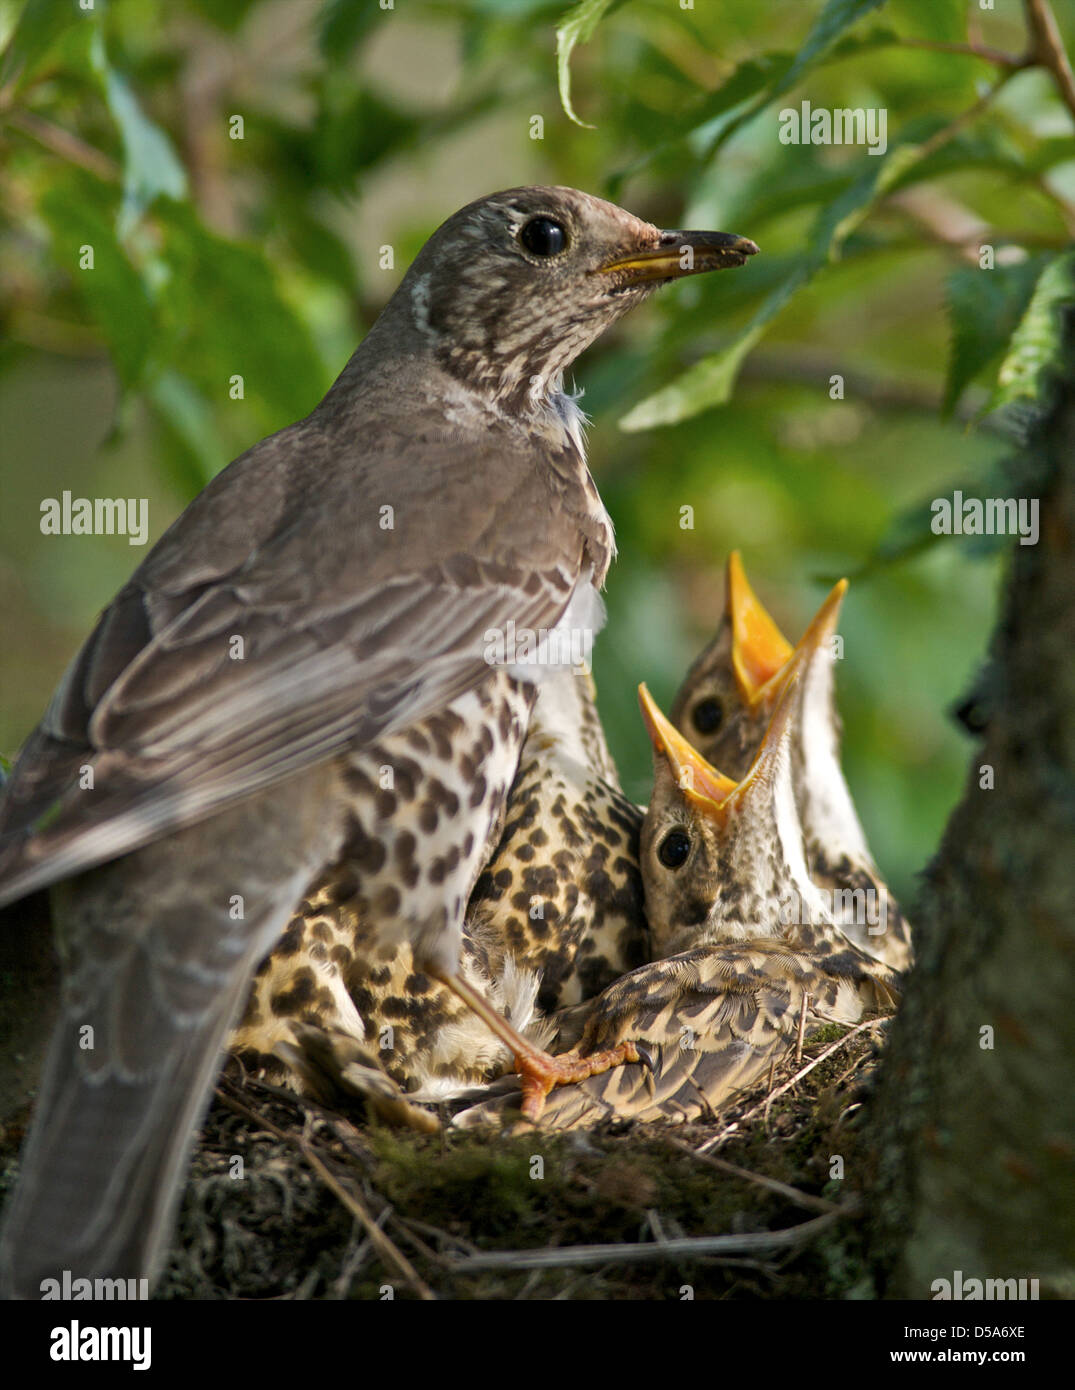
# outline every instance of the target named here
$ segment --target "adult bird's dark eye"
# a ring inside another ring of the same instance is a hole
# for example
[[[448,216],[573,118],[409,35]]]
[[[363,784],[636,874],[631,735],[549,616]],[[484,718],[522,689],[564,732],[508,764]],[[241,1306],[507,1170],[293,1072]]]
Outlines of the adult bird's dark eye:
[[[690,852],[691,844],[689,836],[682,830],[673,830],[666,835],[658,847],[658,856],[662,864],[671,869],[675,869],[681,866],[686,860]]]
[[[567,236],[565,228],[559,223],[547,217],[535,217],[524,226],[520,234],[520,240],[525,249],[534,255],[542,257],[551,257],[561,252],[567,246]]]
[[[699,702],[693,709],[692,716],[695,727],[700,733],[707,734],[713,733],[720,727],[723,717],[723,711],[720,702],[713,698],[708,698]]]

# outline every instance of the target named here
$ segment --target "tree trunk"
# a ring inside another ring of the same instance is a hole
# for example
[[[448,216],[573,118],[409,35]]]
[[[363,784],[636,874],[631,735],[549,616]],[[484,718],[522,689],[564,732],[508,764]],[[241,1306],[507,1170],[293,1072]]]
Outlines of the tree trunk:
[[[951,817],[915,915],[918,959],[884,1057],[869,1125],[874,1167],[870,1176],[868,1250],[880,1294],[930,1299],[936,1279],[1039,1279],[1041,1297],[1075,1295],[1075,691],[1075,320],[1067,319],[1061,372],[1016,461],[1011,492],[1041,499],[1039,544],[1014,546],[1010,577],[988,669],[975,702],[982,739],[971,761],[965,797]]]

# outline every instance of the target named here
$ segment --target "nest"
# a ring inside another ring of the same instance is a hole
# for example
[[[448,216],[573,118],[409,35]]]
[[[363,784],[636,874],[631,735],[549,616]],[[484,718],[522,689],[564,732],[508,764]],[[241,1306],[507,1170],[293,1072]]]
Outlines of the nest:
[[[870,1294],[868,1274],[854,1253],[856,1221],[868,1162],[859,1130],[885,1020],[874,1020],[851,1029],[833,1024],[813,1036],[798,1059],[792,1053],[766,1080],[705,1121],[676,1126],[613,1121],[588,1131],[499,1134],[443,1128],[434,1135],[387,1129],[359,1113],[345,1116],[255,1080],[222,1080],[196,1149],[173,1245],[156,1297],[166,1299],[431,1299],[810,1298]]]

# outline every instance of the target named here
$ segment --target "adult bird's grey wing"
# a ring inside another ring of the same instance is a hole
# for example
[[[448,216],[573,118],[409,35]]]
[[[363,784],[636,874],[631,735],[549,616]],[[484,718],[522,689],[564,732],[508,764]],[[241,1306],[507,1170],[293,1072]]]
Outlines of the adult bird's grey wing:
[[[578,528],[530,530],[527,518],[548,513],[557,478],[544,457],[520,434],[476,444],[473,439],[421,439],[429,458],[419,469],[409,456],[416,442],[386,433],[362,450],[304,421],[255,447],[218,476],[169,530],[101,619],[66,674],[41,724],[25,746],[0,803],[0,904],[119,855],[235,802],[344,749],[413,722],[477,684],[488,671],[482,640],[488,629],[553,627],[566,608],[575,585],[592,568],[600,581],[608,562],[598,536],[580,541]],[[436,506],[423,506],[425,489],[437,491]]]

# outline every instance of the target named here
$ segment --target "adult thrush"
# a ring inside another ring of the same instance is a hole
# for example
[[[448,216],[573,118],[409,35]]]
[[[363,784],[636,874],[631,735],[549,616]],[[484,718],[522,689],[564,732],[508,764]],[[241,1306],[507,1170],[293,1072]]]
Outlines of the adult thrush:
[[[898,992],[898,975],[847,940],[807,870],[793,780],[794,749],[809,666],[817,651],[831,638],[838,602],[831,599],[787,667],[770,723],[747,773],[738,782],[711,766],[664,717],[642,685],[639,698],[655,750],[655,785],[642,830],[640,864],[656,960],[624,976],[594,1001],[574,1056],[633,1050],[647,1065],[612,1069],[550,1095],[542,1110],[524,1097],[523,1114],[556,1129],[587,1125],[614,1115],[645,1120],[694,1118],[708,1113],[763,1075],[807,1030],[823,1021],[855,1022],[868,1010],[890,1008]],[[497,1106],[493,1101],[462,1115],[464,1125],[489,1117]]]
[[[457,969],[463,912],[475,877],[496,840],[539,668],[490,670],[487,633],[589,626],[613,551],[612,527],[584,463],[580,411],[562,389],[562,372],[602,331],[662,282],[742,262],[758,248],[733,234],[664,232],[616,207],[566,188],[519,188],[471,203],[435,232],[326,397],[307,418],[251,448],[211,482],[164,535],[99,620],[20,755],[0,808],[0,905],[53,883],[65,991],[0,1248],[0,1290],[32,1297],[48,1275],[131,1277],[153,1271],[192,1139],[253,969],[281,933],[308,882],[345,852],[360,864],[385,940],[409,940],[422,966],[448,980]],[[435,756],[420,756],[407,738],[424,725]]]
[[[835,616],[847,586],[840,581],[799,645],[808,644],[813,655],[803,670],[802,711],[792,733],[793,775],[811,877],[828,894],[835,919],[855,944],[899,971],[908,968],[912,958],[910,927],[874,861],[840,765],[841,726],[835,703],[835,666],[831,644],[812,642],[815,625]],[[736,777],[743,776],[759,745],[778,698],[794,651],[749,586],[738,552],[731,553],[727,564],[725,614],[714,638],[694,662],[673,702],[671,720],[707,760]]]

